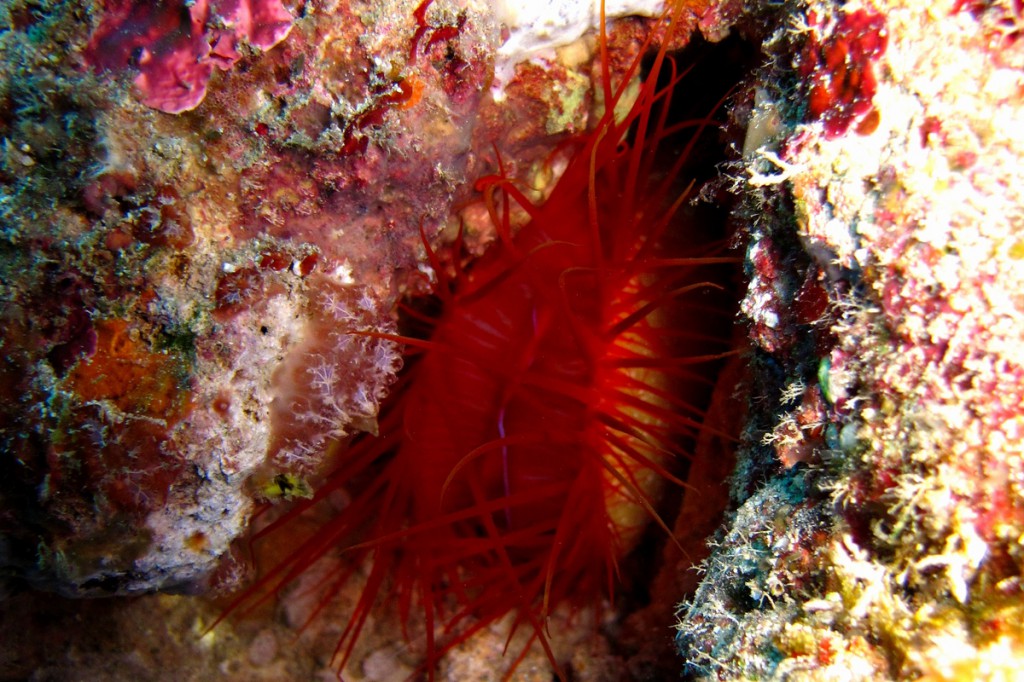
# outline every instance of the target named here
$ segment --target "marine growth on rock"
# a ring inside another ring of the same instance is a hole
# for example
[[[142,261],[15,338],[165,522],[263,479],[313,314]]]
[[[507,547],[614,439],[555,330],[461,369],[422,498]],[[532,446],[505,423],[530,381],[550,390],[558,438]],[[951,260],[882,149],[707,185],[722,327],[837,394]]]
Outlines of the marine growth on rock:
[[[609,3],[561,0],[522,7],[479,0],[12,0],[0,4],[0,568],[0,678],[143,679],[174,670],[189,678],[312,679],[344,669],[345,679],[563,677],[577,680],[702,678],[1013,679],[1022,666],[1021,577],[1024,573],[1024,339],[1023,48],[1019,0],[711,0]],[[168,592],[213,595],[213,603]]]

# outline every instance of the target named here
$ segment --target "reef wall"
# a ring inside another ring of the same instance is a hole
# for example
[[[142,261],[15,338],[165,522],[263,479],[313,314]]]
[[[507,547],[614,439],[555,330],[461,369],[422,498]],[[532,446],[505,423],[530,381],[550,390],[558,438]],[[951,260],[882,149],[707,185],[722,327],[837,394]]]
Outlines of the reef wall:
[[[539,199],[559,172],[545,161],[598,110],[595,11],[582,3],[552,3],[550,18],[480,1],[210,0],[191,2],[12,0],[0,7],[0,345],[0,563],[8,592],[0,622],[0,678],[156,679],[171,668],[193,678],[302,679],[329,673],[339,627],[329,617],[295,635],[316,607],[315,584],[203,635],[224,604],[151,592],[217,593],[243,581],[248,568],[230,549],[248,527],[257,502],[309,494],[339,437],[375,429],[378,408],[400,368],[393,307],[408,292],[427,291],[434,273],[426,253],[452,241],[461,223],[467,254],[480,254],[494,235],[485,207],[474,201],[473,181],[499,167]],[[718,439],[704,441],[707,467],[694,466],[676,532],[711,550],[708,559],[666,551],[650,600],[625,623],[554,614],[558,652],[579,680],[662,679],[668,669],[703,679],[979,679],[1022,669],[1021,586],[1024,528],[1024,201],[1020,194],[1024,141],[1022,9],[1016,0],[727,2],[687,4],[696,41],[717,42],[731,35],[759,55],[733,90],[721,139],[734,150],[699,196],[728,206],[746,276],[738,321],[749,348],[721,381],[709,415],[742,417],[733,471]],[[373,623],[346,679],[385,680],[411,675],[419,656],[387,622]],[[501,666],[509,622],[455,650],[438,677],[488,679]],[[630,17],[611,24],[608,63],[621,71],[657,21]],[[545,654],[532,651],[516,679],[551,679]],[[686,516],[719,497],[730,501],[727,518]],[[71,597],[118,596],[114,601],[89,602],[23,592],[25,584]],[[625,4],[614,13],[657,15],[657,3]]]
[[[719,679],[798,676],[807,679],[1013,679],[1022,667],[1021,603],[1024,419],[1024,312],[1021,228],[1024,212],[1017,180],[1023,150],[1021,8],[1012,2],[893,2],[795,5],[765,44],[767,63],[755,77],[743,166],[736,179],[745,204],[737,210],[750,238],[746,245],[750,285],[742,304],[754,345],[750,395],[753,410],[732,482],[737,508],[706,564],[702,587],[679,611],[679,647],[690,673]]]

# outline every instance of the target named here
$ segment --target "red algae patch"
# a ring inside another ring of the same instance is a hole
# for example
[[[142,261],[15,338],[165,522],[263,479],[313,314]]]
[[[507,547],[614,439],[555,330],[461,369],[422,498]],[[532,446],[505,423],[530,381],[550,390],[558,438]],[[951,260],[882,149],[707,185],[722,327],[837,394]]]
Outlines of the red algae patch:
[[[56,442],[56,462],[65,461],[52,468],[47,486],[54,486],[55,492],[79,475],[77,459],[98,492],[117,508],[138,512],[155,510],[166,502],[170,487],[181,473],[185,462],[163,448],[177,425],[193,409],[187,364],[174,353],[153,353],[141,340],[138,330],[130,328],[124,320],[104,320],[96,323],[96,351],[77,365],[65,380],[65,389],[76,394],[83,404],[69,415],[62,427],[66,435]],[[124,420],[128,423],[117,436],[107,434],[109,421]]]
[[[102,0],[102,20],[85,52],[85,60],[94,68],[110,71],[137,71],[134,81],[144,104],[167,113],[178,113],[193,109],[203,101],[214,68],[229,70],[242,56],[240,49],[245,45],[263,49],[271,48],[287,36],[292,26],[292,16],[279,0],[205,0],[161,2],[154,3],[147,0]]]
[[[823,121],[827,136],[834,137],[843,134],[855,121],[859,121],[857,131],[869,135],[878,125],[879,112],[873,108],[873,99],[877,89],[877,78],[875,64],[885,51],[888,39],[884,16],[872,8],[857,8],[826,16],[812,9],[807,16],[807,40],[796,71],[809,88],[807,102],[809,119]]]
[[[161,421],[170,429],[191,410],[191,399],[187,385],[181,385],[187,378],[187,371],[178,358],[171,354],[153,353],[141,342],[138,330],[130,328],[125,320],[104,320],[95,324],[97,339],[95,353],[77,365],[68,377],[69,387],[85,401],[108,401],[122,412]]]

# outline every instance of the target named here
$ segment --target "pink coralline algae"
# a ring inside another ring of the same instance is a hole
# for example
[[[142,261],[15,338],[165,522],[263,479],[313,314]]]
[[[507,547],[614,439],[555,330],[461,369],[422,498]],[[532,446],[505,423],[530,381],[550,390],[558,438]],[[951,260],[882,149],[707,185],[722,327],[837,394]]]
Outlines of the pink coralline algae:
[[[748,275],[750,279],[748,295],[742,303],[743,311],[752,322],[751,339],[759,346],[769,352],[788,350],[799,337],[796,331],[797,321],[793,301],[796,284],[783,264],[782,252],[769,237],[751,244],[748,250]]]
[[[827,137],[835,137],[846,132],[854,121],[858,122],[857,132],[868,134],[877,128],[879,115],[872,102],[878,86],[873,64],[885,51],[888,39],[884,16],[872,10],[859,9],[840,14],[830,28],[830,20],[813,11],[807,18],[810,34],[798,64],[798,73],[809,86],[808,103],[808,118],[823,120]]]
[[[1005,48],[1010,48],[1019,41],[1024,30],[1024,0],[1007,0],[1003,3],[992,0],[956,0],[953,4],[952,13],[966,12],[978,20],[980,29],[994,49],[994,56],[1000,56]]]
[[[272,48],[287,36],[292,26],[292,17],[279,0],[202,0],[152,3],[148,0],[103,0],[104,16],[101,24],[92,37],[85,53],[86,61],[97,70],[117,71],[125,69],[138,69],[135,82],[145,105],[169,113],[179,113],[193,109],[203,101],[214,67],[228,71],[241,57],[240,46],[244,43],[263,50]]]

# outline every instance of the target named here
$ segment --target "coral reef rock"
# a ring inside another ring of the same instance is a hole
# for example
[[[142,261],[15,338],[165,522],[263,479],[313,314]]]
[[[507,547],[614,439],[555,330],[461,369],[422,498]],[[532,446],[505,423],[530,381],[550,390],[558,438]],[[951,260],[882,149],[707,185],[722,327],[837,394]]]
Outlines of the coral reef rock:
[[[478,255],[495,235],[486,208],[473,195],[473,180],[500,169],[541,196],[557,176],[547,162],[559,144],[584,131],[597,104],[592,89],[596,50],[593,35],[548,52],[544,60],[510,65],[499,106],[490,95],[502,27],[486,2],[301,0],[83,1],[15,0],[0,7],[0,198],[2,357],[0,361],[0,563],[6,574],[70,596],[124,595],[157,590],[202,591],[238,582],[243,570],[226,559],[231,542],[245,532],[256,501],[302,495],[316,481],[335,441],[349,433],[375,431],[378,408],[402,362],[394,334],[396,301],[407,291],[429,291],[434,274],[426,253],[453,239],[462,223],[467,252]],[[624,68],[638,48],[644,22],[626,20],[609,35],[611,69]]]
[[[256,504],[310,493],[340,438],[377,429],[378,409],[401,367],[395,309],[402,295],[429,292],[459,233],[467,259],[481,254],[496,235],[473,181],[500,172],[540,202],[557,179],[564,142],[587,131],[600,107],[601,57],[619,75],[659,22],[645,17],[610,22],[604,54],[592,29],[601,16],[589,2],[550,2],[546,14],[480,0],[11,0],[0,4],[0,557],[6,599],[0,639],[0,677],[123,679],[124,671],[183,670],[198,678],[305,679],[328,674],[345,613],[296,633],[314,610],[345,610],[352,602],[317,603],[323,577],[203,636],[224,605],[164,594],[88,603],[19,590],[26,584],[73,597],[228,591],[246,577],[230,548],[248,529]],[[681,501],[684,514],[728,495],[732,510],[716,532],[717,516],[681,517],[675,531],[692,547],[711,535],[699,579],[687,557],[670,554],[634,624],[555,612],[549,625],[578,679],[664,679],[666,662],[625,658],[634,638],[667,645],[671,670],[706,679],[1013,679],[1024,667],[1024,20],[1019,0],[788,0],[691,2],[684,21],[710,43],[732,36],[759,54],[724,104],[735,153],[697,193],[705,200],[725,196],[746,276],[739,306],[749,349],[716,391],[717,417],[743,418],[730,477],[722,437],[691,472],[696,490]],[[363,679],[406,678],[421,661],[388,620],[373,618],[352,665]],[[509,633],[498,623],[445,659],[438,679],[485,678],[499,667]],[[517,669],[524,679],[551,679],[549,659],[533,648]],[[608,3],[609,14],[658,14],[657,2]],[[673,645],[669,603],[685,590]]]
[[[1024,567],[1024,277],[1022,169],[1024,154],[1024,61],[1020,9],[1015,3],[886,1],[793,5],[764,46],[769,59],[750,95],[745,165],[735,173],[745,199],[737,218],[747,226],[749,288],[742,304],[753,342],[751,411],[732,484],[737,509],[706,565],[707,575],[695,596],[681,607],[678,642],[690,673],[717,679],[796,676],[808,679],[1017,679],[1024,666],[1022,571]]]

